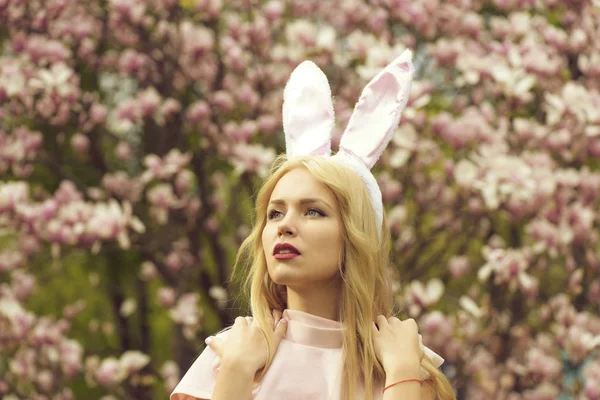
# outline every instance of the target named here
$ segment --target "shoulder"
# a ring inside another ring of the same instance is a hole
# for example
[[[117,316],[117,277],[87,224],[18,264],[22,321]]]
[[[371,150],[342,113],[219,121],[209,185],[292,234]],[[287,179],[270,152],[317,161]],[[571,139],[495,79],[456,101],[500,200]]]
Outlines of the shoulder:
[[[219,338],[222,339],[226,339],[230,332],[233,327],[233,324],[232,324],[209,336],[214,336]],[[250,321],[253,321],[253,317],[251,316],[244,317]]]

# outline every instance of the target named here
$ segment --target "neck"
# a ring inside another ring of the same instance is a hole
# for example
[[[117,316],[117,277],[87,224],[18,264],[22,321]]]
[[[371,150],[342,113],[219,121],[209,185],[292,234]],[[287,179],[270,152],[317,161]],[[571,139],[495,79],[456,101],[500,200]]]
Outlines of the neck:
[[[326,287],[298,288],[287,286],[287,309],[302,311],[317,316],[337,321],[340,321],[339,312],[339,301],[341,288],[340,284],[336,282]]]

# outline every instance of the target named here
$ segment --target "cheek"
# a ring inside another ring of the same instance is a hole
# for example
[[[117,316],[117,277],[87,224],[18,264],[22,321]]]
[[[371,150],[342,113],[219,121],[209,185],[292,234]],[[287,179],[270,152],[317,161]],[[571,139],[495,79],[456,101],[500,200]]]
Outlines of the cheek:
[[[324,229],[320,229],[312,236],[315,247],[328,254],[332,254],[338,255],[342,246],[342,236],[340,231],[337,226],[332,226]]]
[[[264,228],[261,235],[261,240],[263,247],[265,250],[272,244],[273,238],[273,226],[267,224]]]

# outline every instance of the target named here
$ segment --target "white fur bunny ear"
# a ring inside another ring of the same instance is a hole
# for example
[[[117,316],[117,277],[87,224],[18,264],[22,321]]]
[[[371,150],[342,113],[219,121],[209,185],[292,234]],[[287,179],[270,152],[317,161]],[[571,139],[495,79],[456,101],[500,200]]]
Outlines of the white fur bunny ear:
[[[331,91],[326,77],[316,64],[310,61],[303,61],[292,73],[284,89],[283,118],[283,125],[286,143],[286,153],[288,158],[307,154],[329,156],[331,152],[331,134],[334,124],[334,110],[331,98]]]
[[[406,106],[409,97],[414,68],[412,62],[412,53],[408,48],[389,65],[375,76],[364,89],[356,105],[347,127],[340,141],[340,153],[358,157],[368,169],[372,168],[389,142],[395,129],[398,125],[402,111]]]

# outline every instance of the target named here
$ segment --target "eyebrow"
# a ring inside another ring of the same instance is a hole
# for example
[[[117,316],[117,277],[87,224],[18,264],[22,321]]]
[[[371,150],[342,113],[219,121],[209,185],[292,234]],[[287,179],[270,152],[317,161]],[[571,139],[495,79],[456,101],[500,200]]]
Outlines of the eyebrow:
[[[331,209],[333,209],[328,203],[320,199],[312,198],[303,198],[305,199],[301,199],[298,201],[300,205],[319,203],[323,204],[327,207]],[[269,204],[283,205],[287,202],[281,199],[273,199],[275,200],[271,200]]]

